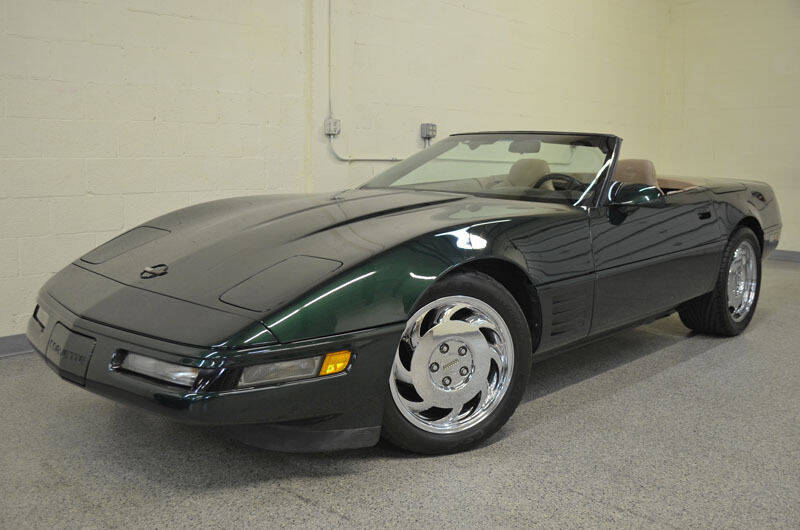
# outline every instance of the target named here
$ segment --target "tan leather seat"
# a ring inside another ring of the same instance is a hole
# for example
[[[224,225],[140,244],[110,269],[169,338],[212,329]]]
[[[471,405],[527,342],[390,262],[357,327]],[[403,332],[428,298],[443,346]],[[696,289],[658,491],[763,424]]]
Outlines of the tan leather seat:
[[[551,173],[548,163],[542,159],[532,158],[525,158],[519,160],[512,165],[509,171],[508,181],[512,186],[527,187],[532,187],[543,176]],[[552,180],[543,184],[542,189],[546,189],[553,190]]]
[[[618,160],[613,178],[616,182],[643,184],[659,188],[654,165],[651,160],[639,159],[625,159],[623,160]]]

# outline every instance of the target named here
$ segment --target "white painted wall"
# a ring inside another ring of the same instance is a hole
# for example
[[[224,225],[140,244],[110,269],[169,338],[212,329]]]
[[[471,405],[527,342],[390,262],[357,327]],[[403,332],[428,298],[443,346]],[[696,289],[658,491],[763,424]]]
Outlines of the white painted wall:
[[[417,137],[421,121],[439,123],[439,136],[465,131],[526,129],[613,132],[626,138],[626,152],[631,156],[654,156],[658,150],[663,88],[663,62],[669,2],[655,0],[505,1],[433,1],[334,0],[334,112],[343,119],[344,133],[336,142],[343,154],[405,157],[423,145]],[[362,164],[352,166],[346,177],[331,178],[329,159],[321,158],[314,171],[314,189],[357,184],[380,168]],[[315,69],[316,87],[325,88],[325,57],[320,57],[319,69]],[[324,116],[328,106],[324,90],[315,101],[315,116]],[[325,2],[319,2],[315,18],[322,25],[327,14]],[[320,28],[318,45],[324,53],[324,28]],[[314,139],[318,145],[326,142],[315,130]]]
[[[88,249],[131,226],[174,208],[223,196],[273,191],[325,191],[357,185],[387,164],[343,164],[332,160],[321,127],[328,110],[328,3],[324,0],[204,0],[0,0],[0,336],[23,331],[39,287],[51,274]],[[404,157],[421,147],[417,129],[422,121],[438,122],[440,138],[455,131],[497,129],[565,129],[613,132],[625,137],[625,157],[652,157],[658,166],[680,173],[719,173],[723,166],[703,165],[702,145],[711,146],[709,136],[692,136],[692,142],[678,143],[689,127],[702,127],[693,119],[694,107],[718,92],[690,76],[699,46],[713,45],[697,27],[697,9],[714,25],[714,5],[656,0],[542,0],[538,1],[390,0],[334,0],[332,94],[335,114],[343,120],[344,131],[336,144],[341,155]],[[749,29],[775,45],[762,45],[763,53],[797,89],[798,70],[780,45],[798,41],[772,35],[771,22],[780,19],[782,28],[797,22],[796,3],[786,0],[754,13],[741,7],[728,16],[760,20]],[[754,150],[751,141],[737,151],[773,156],[772,167],[787,168],[796,155]],[[792,193],[791,183],[769,171],[759,176]],[[733,164],[723,168],[728,174],[743,176]],[[762,71],[758,55],[746,64]],[[785,220],[790,220],[788,200],[782,198]],[[771,124],[785,120],[785,113],[775,112]],[[766,121],[760,121],[761,133],[773,134]],[[741,141],[742,134],[732,131],[728,143]],[[704,128],[716,118],[708,111]]]
[[[228,195],[304,189],[306,75],[304,66],[306,6],[300,2],[95,1],[0,0],[0,277],[0,336],[23,331],[39,287],[52,273],[97,244],[149,218],[179,207]]]
[[[795,205],[800,199],[800,102],[800,2],[796,0],[697,0],[675,2],[670,11],[665,70],[665,105],[661,122],[662,138],[658,169],[675,174],[722,176],[768,181],[778,194],[784,228],[779,248],[800,251],[800,209]]]

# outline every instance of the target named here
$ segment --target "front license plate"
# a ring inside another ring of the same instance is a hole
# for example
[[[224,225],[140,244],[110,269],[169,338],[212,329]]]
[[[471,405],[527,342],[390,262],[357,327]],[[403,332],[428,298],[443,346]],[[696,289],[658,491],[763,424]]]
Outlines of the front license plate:
[[[54,327],[47,345],[46,354],[47,359],[57,367],[61,376],[82,385],[85,384],[85,379],[89,363],[96,343],[95,339],[71,331],[59,322]]]

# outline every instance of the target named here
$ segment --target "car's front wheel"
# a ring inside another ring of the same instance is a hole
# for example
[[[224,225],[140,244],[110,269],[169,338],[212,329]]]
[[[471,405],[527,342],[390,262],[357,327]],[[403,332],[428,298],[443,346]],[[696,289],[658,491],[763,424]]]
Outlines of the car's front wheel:
[[[387,400],[382,436],[390,443],[415,452],[437,454],[461,451],[492,435],[506,422],[520,401],[530,374],[532,353],[529,325],[521,309],[511,294],[497,281],[482,273],[470,272],[450,276],[433,286],[418,304],[418,308],[408,320],[399,342],[388,382],[390,396]]]

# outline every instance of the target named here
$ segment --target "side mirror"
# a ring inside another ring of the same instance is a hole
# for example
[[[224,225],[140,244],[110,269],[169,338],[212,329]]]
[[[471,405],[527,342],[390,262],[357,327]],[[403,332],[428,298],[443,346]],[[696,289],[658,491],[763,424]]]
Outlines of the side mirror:
[[[612,189],[611,196],[611,206],[634,207],[642,206],[645,207],[662,207],[665,203],[665,195],[658,187],[650,185],[637,183],[625,183],[615,182]]]

